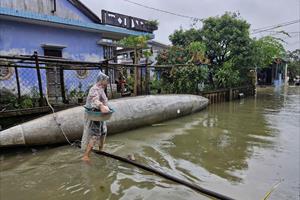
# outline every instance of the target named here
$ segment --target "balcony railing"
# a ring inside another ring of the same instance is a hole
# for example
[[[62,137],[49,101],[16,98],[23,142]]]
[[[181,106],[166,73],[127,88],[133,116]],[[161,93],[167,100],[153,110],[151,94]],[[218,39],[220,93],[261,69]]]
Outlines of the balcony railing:
[[[130,16],[112,12],[104,10],[102,10],[102,23],[105,24],[120,27],[133,30],[146,32],[150,33],[154,33],[152,32],[158,29],[158,27],[157,26],[150,23],[146,20]]]

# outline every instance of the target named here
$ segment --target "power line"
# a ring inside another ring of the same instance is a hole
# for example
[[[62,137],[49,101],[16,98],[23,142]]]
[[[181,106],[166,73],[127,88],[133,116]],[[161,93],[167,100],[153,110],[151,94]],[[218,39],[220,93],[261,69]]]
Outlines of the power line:
[[[300,22],[300,19],[292,21],[291,21],[275,25],[269,26],[267,27],[269,28],[263,27],[265,28],[255,29],[253,30],[252,34],[255,34],[268,31],[282,27],[287,26],[298,23]]]
[[[297,21],[297,19],[295,20],[286,22],[278,23],[280,24],[271,25],[259,28],[253,29],[253,31],[258,31],[264,29],[271,28],[275,26],[282,25],[292,22]]]
[[[299,34],[300,32],[300,31],[287,31],[281,30],[277,31],[267,30],[269,31],[265,31],[263,32],[274,33],[280,33],[293,34]]]
[[[124,1],[138,6],[149,9],[164,13],[176,16],[190,19],[194,20],[198,20],[200,21],[204,19],[205,18],[199,18],[190,16],[177,13],[169,11],[156,8],[149,6],[139,3],[129,0],[122,0]]]
[[[169,14],[175,16],[189,19],[193,20],[200,21],[204,20],[206,18],[202,18],[194,17],[177,13],[170,11],[157,8],[153,7],[140,3],[130,0],[122,0],[128,3],[148,9],[163,13]],[[252,30],[252,34],[256,34],[264,32],[272,32],[273,29],[276,29],[282,27],[287,26],[298,23],[300,22],[300,19],[296,20],[281,23],[260,28],[254,29]],[[299,33],[300,31],[299,29],[299,32],[295,32],[273,31],[273,35],[276,34],[274,35],[281,33],[296,34],[294,33],[299,34],[299,38],[300,41],[300,35]],[[299,1],[300,3],[300,0]]]

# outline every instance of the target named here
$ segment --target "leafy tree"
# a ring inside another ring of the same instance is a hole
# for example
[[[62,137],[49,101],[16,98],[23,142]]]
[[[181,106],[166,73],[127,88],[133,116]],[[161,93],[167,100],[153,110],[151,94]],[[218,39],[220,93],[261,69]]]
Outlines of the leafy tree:
[[[251,79],[249,75],[250,71],[256,68],[268,67],[277,58],[283,58],[285,55],[285,51],[279,39],[269,36],[258,39],[251,39],[249,32],[250,24],[244,20],[236,13],[230,13],[228,12],[223,15],[215,17],[210,17],[204,20],[202,28],[198,29],[192,28],[185,31],[181,29],[175,31],[169,38],[174,46],[168,51],[160,55],[158,61],[164,64],[172,64],[193,63],[191,64],[208,63],[209,73],[208,79],[210,84],[213,88],[220,87],[231,87],[240,84],[249,83]]]
[[[249,32],[250,25],[246,21],[241,19],[234,13],[226,13],[220,17],[212,17],[208,18],[203,21],[203,28],[201,29],[202,39],[205,44],[207,48],[207,55],[213,64],[218,66],[222,66],[224,62],[231,60],[235,56],[240,54],[245,50],[245,46],[248,46],[250,41]]]
[[[202,64],[207,64],[208,60],[205,56],[206,46],[201,42],[197,41],[193,42],[186,46],[173,46],[159,54],[157,58],[159,64],[165,64],[170,65],[181,64],[184,66],[175,66],[170,70],[168,69],[162,70],[162,84],[164,92],[175,93],[197,93],[198,89],[198,83],[203,82],[207,79],[207,67]]]
[[[188,55],[187,49],[183,47],[177,46],[172,46],[172,47],[160,53],[157,57],[157,63],[160,64],[183,64],[187,63],[189,59],[187,55]]]
[[[206,46],[202,43],[197,41],[195,42],[191,42],[188,46],[184,47],[180,46],[173,46],[159,54],[157,58],[158,64],[197,64],[195,65],[205,64],[209,63],[209,61],[205,56]]]
[[[214,85],[213,77],[215,72],[226,62],[233,59],[235,57],[243,54],[247,50],[246,48],[250,42],[249,30],[250,26],[246,21],[240,18],[237,14],[233,13],[226,13],[220,17],[209,17],[203,21],[203,26],[201,30],[202,40],[205,44],[207,49],[206,54],[210,61],[211,62],[209,79],[211,84]]]
[[[194,28],[184,31],[181,27],[181,29],[177,30],[172,34],[169,36],[169,40],[171,41],[174,46],[179,46],[183,47],[188,46],[191,42],[200,41],[202,40],[202,37],[200,31]]]
[[[296,76],[300,76],[300,49],[297,49],[291,52],[288,52],[288,69],[290,81],[293,81],[294,78],[296,78]]]
[[[283,46],[278,39],[271,36],[266,36],[254,41],[254,49],[252,57],[253,59],[253,65],[258,68],[263,68],[267,67],[274,62],[275,59],[279,58],[283,58],[285,55],[285,51]]]
[[[187,48],[188,52],[190,58],[191,56],[191,58],[188,62],[188,63],[201,64],[205,64],[209,63],[209,61],[206,57],[205,55],[206,47],[204,43],[196,41],[197,42],[191,42],[188,46]]]

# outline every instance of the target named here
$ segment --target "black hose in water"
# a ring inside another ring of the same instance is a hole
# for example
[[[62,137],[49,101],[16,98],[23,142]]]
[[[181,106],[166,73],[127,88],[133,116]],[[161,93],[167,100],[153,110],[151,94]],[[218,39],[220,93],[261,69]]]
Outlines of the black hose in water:
[[[158,175],[162,177],[175,182],[181,184],[194,190],[203,194],[222,200],[233,200],[233,198],[217,193],[213,191],[208,190],[199,186],[183,180],[178,178],[162,172],[147,166],[143,165],[131,160],[115,155],[107,153],[108,152],[98,151],[93,151],[94,153],[118,160],[135,166]]]

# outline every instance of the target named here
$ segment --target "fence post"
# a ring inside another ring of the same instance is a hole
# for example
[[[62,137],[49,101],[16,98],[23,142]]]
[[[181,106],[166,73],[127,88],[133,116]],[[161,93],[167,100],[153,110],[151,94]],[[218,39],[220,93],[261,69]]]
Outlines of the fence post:
[[[18,97],[18,101],[20,101],[21,97],[20,85],[19,78],[18,70],[16,66],[13,68],[15,69],[16,79],[17,87]]]
[[[146,94],[147,95],[151,94],[150,93],[150,70],[148,64],[148,58],[146,58],[146,64],[145,66],[146,70],[145,77],[146,75],[145,80]]]
[[[103,64],[104,69],[104,73],[108,76],[108,69],[109,65],[108,61],[104,61]],[[107,86],[104,90],[105,94],[108,96]],[[103,73],[103,69],[101,68],[100,69]],[[111,79],[111,77],[108,78]]]
[[[64,70],[62,66],[60,66],[60,81],[61,91],[62,99],[63,103],[67,103],[66,100],[65,90],[64,79]]]
[[[38,58],[38,54],[35,50],[34,54],[36,67],[36,69],[37,75],[39,87],[40,99],[40,106],[43,106],[44,105],[43,98],[42,82],[41,77]]]
[[[144,94],[143,87],[143,82],[142,84],[143,77],[143,73],[142,75],[143,69],[142,65],[140,68],[140,81],[139,79],[140,83],[140,90],[139,94],[142,95]]]

